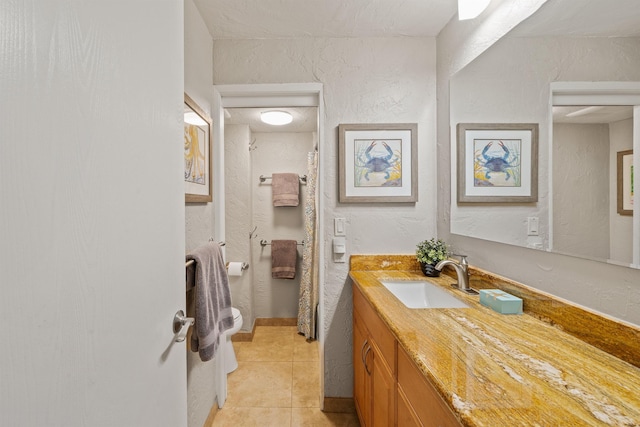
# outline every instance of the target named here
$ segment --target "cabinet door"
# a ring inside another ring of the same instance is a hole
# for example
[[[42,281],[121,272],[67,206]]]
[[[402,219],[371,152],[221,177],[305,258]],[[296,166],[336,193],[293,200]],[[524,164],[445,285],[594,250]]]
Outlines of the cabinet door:
[[[374,342],[372,344],[373,363],[370,369],[371,373],[371,383],[373,397],[372,418],[373,426],[385,427],[394,425],[395,411],[395,381],[389,368],[386,364]]]
[[[363,427],[370,426],[371,403],[370,382],[369,377],[365,363],[364,357],[367,352],[369,347],[366,332],[358,315],[354,311],[353,334],[353,344],[354,388],[354,399],[357,412],[361,423]]]
[[[422,424],[413,410],[404,393],[400,387],[398,387],[397,392],[397,427],[422,427]]]
[[[445,403],[434,387],[424,376],[414,364],[404,349],[398,346],[398,389],[405,395],[408,406],[411,407],[417,416],[421,424],[427,427],[460,427],[461,425],[453,413]]]

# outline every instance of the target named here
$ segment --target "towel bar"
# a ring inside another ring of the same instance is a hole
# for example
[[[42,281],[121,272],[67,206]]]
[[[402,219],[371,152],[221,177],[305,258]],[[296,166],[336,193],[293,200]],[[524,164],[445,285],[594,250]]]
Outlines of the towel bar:
[[[307,175],[303,175],[299,177],[299,182],[302,184],[307,184]],[[267,179],[272,179],[272,176],[264,176],[262,175],[258,178],[260,179],[260,183],[264,183]]]
[[[263,248],[264,247],[272,244],[268,242],[267,241],[263,239],[261,241],[260,239],[260,244]],[[304,246],[304,241],[300,242],[297,242],[297,245],[301,245]]]

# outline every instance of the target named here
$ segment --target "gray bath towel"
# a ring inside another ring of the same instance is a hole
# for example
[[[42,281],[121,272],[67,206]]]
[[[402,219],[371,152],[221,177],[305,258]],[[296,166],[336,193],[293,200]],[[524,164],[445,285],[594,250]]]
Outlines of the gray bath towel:
[[[231,307],[231,299],[226,268],[219,245],[214,243],[201,246],[194,250],[191,254],[187,255],[186,260],[195,260],[195,321],[194,332],[191,337],[191,350],[198,353],[202,361],[207,361],[212,359],[216,353],[222,333],[232,327],[234,322]]]
[[[272,252],[272,278],[294,279],[296,274],[297,252],[297,240],[272,240],[271,252]]]
[[[294,173],[274,173],[272,176],[272,198],[274,207],[283,206],[298,206],[299,202],[299,175]]]

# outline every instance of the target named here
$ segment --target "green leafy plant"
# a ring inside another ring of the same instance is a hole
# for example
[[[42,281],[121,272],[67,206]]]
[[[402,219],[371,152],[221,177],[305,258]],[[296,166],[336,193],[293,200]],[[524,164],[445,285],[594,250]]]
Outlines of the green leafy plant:
[[[417,244],[416,254],[417,260],[422,263],[434,265],[443,260],[447,259],[450,253],[449,249],[444,241],[440,239],[431,238],[431,239],[423,241]]]

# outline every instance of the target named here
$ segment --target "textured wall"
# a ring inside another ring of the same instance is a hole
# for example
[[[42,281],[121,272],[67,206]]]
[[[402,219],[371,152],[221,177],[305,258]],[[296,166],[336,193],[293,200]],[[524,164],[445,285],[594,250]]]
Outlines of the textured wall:
[[[212,39],[197,9],[192,0],[186,0],[184,4],[185,10],[185,25],[184,46],[185,91],[209,116],[211,115],[212,79],[212,72],[213,64],[211,55]],[[185,216],[186,250],[189,251],[201,245],[206,244],[211,237],[216,238],[214,231],[214,203],[190,203],[185,205]]]
[[[603,260],[609,259],[610,224],[609,183],[609,126],[605,124],[583,124],[553,123],[553,204],[554,208],[553,223],[553,249],[562,253],[577,254],[591,258]]]
[[[475,32],[467,32],[463,41],[456,35],[458,28],[464,30],[464,24],[451,21],[438,38],[438,160],[442,168],[439,172],[439,208],[438,227],[439,235],[449,240],[469,254],[470,263],[621,319],[640,325],[640,271],[586,260],[450,234],[449,209],[451,205],[450,168],[451,151],[449,125],[449,81],[459,69],[460,57],[469,58],[469,52],[482,53],[487,40],[477,38]],[[588,49],[584,50],[577,45],[575,51],[555,53],[555,44],[547,44],[546,51],[552,57],[542,58],[543,49],[533,51],[536,62],[519,68],[526,73],[539,67],[547,67],[553,79],[564,80],[639,80],[637,74],[638,66],[633,64],[640,56],[637,51],[629,51],[621,57],[608,56],[608,61],[597,60]],[[602,76],[602,66],[605,63],[631,66],[623,68],[614,68],[614,75]],[[532,98],[515,91],[526,103]],[[550,116],[546,115],[539,119],[535,117],[532,121],[547,121]],[[521,47],[520,51],[527,54],[532,47]],[[562,64],[570,65],[570,69],[563,69],[557,67]],[[521,88],[527,89],[530,83],[523,81]],[[589,65],[585,66],[581,59],[589,59]],[[502,60],[509,60],[508,56],[504,56]],[[476,25],[483,25],[480,20]]]
[[[212,92],[211,83],[212,79],[211,72],[213,66],[211,56],[212,40],[204,23],[192,0],[185,0],[184,5],[184,17],[185,21],[184,30],[185,55],[184,59],[185,79],[185,91],[207,114],[211,115],[211,96]],[[197,354],[187,350],[187,381],[188,427],[201,427],[204,423],[212,406],[216,400],[216,393],[215,384],[216,378],[214,361],[203,363]],[[185,244],[187,252],[203,244],[208,244],[209,237],[214,237],[214,226],[213,203],[185,204],[185,232],[186,240]]]
[[[611,259],[628,264],[632,263],[633,239],[633,216],[625,216],[617,214],[617,152],[633,149],[633,119],[628,119],[609,124],[610,133],[610,141],[611,149],[609,166],[610,174],[610,194],[614,195],[610,201],[610,210],[609,215],[611,219],[611,227],[610,234],[611,238],[610,255]]]
[[[271,274],[271,246],[261,247],[259,243],[260,239],[270,241],[276,239],[292,239],[300,242],[304,239],[303,222],[304,205],[306,197],[306,186],[300,185],[300,204],[296,207],[273,207],[271,181],[260,184],[259,175],[270,176],[276,172],[287,172],[296,173],[301,176],[307,174],[307,153],[313,149],[314,143],[313,133],[253,133],[255,149],[251,152],[252,162],[251,180],[249,184],[253,192],[253,225],[257,227],[257,237],[252,240],[252,263],[254,267],[253,277],[254,283],[253,289],[255,313],[255,318],[297,318],[298,306],[302,246],[298,246],[298,260],[296,279],[272,279]]]
[[[221,84],[321,82],[324,88],[324,140],[320,142],[324,191],[321,197],[324,208],[321,214],[328,234],[324,236],[326,246],[325,279],[322,289],[325,307],[323,315],[325,371],[324,380],[326,396],[352,396],[351,305],[351,287],[347,278],[348,264],[336,264],[331,261],[331,241],[334,217],[345,217],[347,222],[347,253],[412,253],[418,240],[436,235],[435,72],[435,40],[430,38],[377,38],[250,40],[237,41],[221,40],[214,42],[214,84]],[[419,200],[416,204],[338,204],[337,199],[337,126],[341,123],[390,123],[395,122],[418,122]]]
[[[248,149],[252,136],[248,125],[225,125],[225,213],[226,217],[225,228],[226,253],[227,261],[247,262],[251,267],[241,276],[229,276],[229,282],[233,306],[241,311],[243,318],[242,330],[251,331],[255,317],[253,299],[253,282],[256,270],[251,258],[251,243],[249,239],[249,233],[253,228],[252,214],[253,210],[251,179],[251,157]]]

